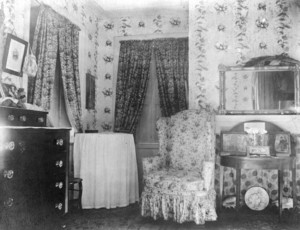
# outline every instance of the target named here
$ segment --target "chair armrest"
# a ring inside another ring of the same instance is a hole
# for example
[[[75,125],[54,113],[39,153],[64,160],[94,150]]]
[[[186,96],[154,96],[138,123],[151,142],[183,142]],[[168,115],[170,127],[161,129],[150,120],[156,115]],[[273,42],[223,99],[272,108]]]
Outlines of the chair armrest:
[[[163,166],[163,160],[161,156],[155,156],[153,157],[146,157],[142,159],[143,175],[144,177],[153,171],[156,171],[162,168]]]
[[[204,180],[204,189],[207,191],[214,188],[214,184],[215,166],[215,162],[211,161],[204,161],[203,163],[202,176]]]

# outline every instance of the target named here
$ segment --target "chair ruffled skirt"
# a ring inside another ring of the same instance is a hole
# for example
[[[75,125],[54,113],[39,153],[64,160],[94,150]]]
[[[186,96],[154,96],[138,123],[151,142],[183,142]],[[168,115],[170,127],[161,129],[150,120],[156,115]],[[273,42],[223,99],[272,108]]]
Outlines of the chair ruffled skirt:
[[[197,224],[203,224],[207,221],[215,221],[217,217],[215,206],[216,194],[214,190],[209,190],[208,192],[192,193],[188,192],[185,194],[168,194],[159,192],[151,191],[144,191],[141,196],[141,215],[146,217],[147,216],[151,216],[154,220],[161,218],[165,220],[173,220],[179,223],[193,221]]]

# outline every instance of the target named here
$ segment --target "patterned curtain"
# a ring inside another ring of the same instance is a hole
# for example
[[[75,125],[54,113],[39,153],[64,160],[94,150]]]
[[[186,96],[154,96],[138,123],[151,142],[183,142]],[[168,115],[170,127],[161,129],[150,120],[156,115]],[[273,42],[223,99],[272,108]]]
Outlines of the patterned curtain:
[[[168,117],[180,111],[187,109],[188,105],[187,101],[188,73],[188,38],[171,38],[166,39],[158,39],[154,41],[154,53],[156,64],[156,70],[157,74],[159,91],[160,99],[160,104],[162,116]]]
[[[48,7],[41,5],[39,14],[37,20],[33,41],[32,50],[37,59],[38,63],[38,68],[37,75],[34,82],[33,82],[27,87],[33,90],[29,92],[28,98],[28,102],[34,104],[41,105],[47,112],[50,108],[50,99],[51,93],[53,86],[54,81],[57,58],[58,45],[57,26],[59,24],[58,17],[56,17],[56,13]]]
[[[54,82],[56,64],[60,64],[62,73],[61,74],[63,81],[64,94],[67,108],[66,108],[70,122],[79,132],[82,131],[81,114],[80,87],[79,81],[78,58],[78,54],[79,46],[78,42],[79,32],[79,28],[57,13],[47,6],[41,5],[34,36],[32,50],[38,61],[38,71],[35,79],[35,83],[28,86],[35,88],[29,96],[28,101],[35,104],[41,105],[44,110],[48,111],[50,108],[50,104]]]
[[[59,30],[59,58],[61,66],[61,73],[64,91],[64,95],[66,107],[67,114],[72,125],[74,127],[80,132],[82,131],[81,112],[81,101],[80,90],[79,67],[78,53],[79,51],[79,28],[75,25],[67,21],[63,25]]]
[[[129,41],[121,41],[117,79],[116,94],[115,121],[114,131],[118,132],[135,133],[136,128],[141,114],[146,93],[147,85],[149,78],[149,74],[151,55],[151,49],[152,41],[138,41],[133,40]]]

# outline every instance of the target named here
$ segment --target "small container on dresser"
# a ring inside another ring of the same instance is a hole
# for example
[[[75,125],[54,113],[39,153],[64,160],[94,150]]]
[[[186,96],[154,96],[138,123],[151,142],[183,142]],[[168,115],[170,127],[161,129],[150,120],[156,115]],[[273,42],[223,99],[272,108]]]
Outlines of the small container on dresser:
[[[0,229],[5,228],[14,229],[23,225],[30,226],[33,224],[37,226],[52,218],[56,218],[68,212],[68,176],[69,144],[69,128],[55,128],[45,127],[46,123],[46,112],[32,111],[28,111],[21,109],[6,108],[0,107],[0,121],[2,126],[0,126]],[[18,120],[14,120],[4,121],[10,116],[16,118],[22,116],[26,116],[26,120],[22,124],[27,124],[31,126],[16,126],[22,123]]]

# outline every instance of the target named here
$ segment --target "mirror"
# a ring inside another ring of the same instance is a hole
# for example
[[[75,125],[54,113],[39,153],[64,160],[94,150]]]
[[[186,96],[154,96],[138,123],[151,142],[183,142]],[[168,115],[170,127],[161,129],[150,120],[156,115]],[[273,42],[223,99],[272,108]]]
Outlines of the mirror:
[[[297,65],[291,66],[270,66],[248,67],[230,67],[221,65],[219,66],[220,78],[220,114],[253,114],[257,113],[270,114],[295,114],[300,112],[299,101],[299,70]]]

